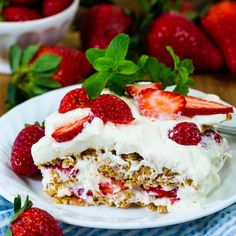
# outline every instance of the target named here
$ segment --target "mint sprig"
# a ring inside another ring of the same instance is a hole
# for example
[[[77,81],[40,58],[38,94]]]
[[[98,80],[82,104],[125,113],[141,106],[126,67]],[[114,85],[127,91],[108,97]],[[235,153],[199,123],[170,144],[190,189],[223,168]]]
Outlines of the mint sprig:
[[[173,59],[174,63],[174,69],[170,68],[156,60],[155,58],[143,55],[139,58],[137,63],[126,59],[130,41],[129,36],[125,34],[120,34],[112,40],[107,49],[87,49],[86,54],[87,58],[97,72],[89,77],[83,84],[83,86],[87,91],[90,98],[94,99],[99,96],[104,88],[107,87],[113,92],[121,96],[125,94],[125,89],[126,85],[144,81],[155,82],[161,82],[164,89],[175,84],[174,92],[185,94],[189,93],[189,87],[193,85],[193,80],[188,76],[195,71],[191,60],[187,59],[181,60],[174,52],[172,48],[168,46],[166,47]]]

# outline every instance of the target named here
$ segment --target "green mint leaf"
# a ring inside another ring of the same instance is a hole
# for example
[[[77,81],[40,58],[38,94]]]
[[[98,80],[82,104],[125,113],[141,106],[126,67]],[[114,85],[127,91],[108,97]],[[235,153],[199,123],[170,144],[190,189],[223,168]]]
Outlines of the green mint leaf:
[[[34,72],[45,72],[53,70],[56,70],[60,64],[61,60],[61,58],[60,57],[53,54],[45,54],[35,60],[31,67]]]
[[[95,60],[101,57],[104,57],[105,55],[106,50],[104,49],[100,49],[90,48],[92,49],[88,49],[86,52],[86,56],[88,60],[91,64],[93,64]]]
[[[189,91],[189,87],[186,85],[176,85],[176,86],[173,91],[174,92],[182,94],[187,95]]]
[[[114,67],[114,60],[110,58],[104,57],[99,57],[101,58],[97,58],[93,63],[93,67],[98,71],[112,71],[112,70]]]
[[[138,62],[138,66],[143,69],[145,68],[147,61],[149,57],[150,56],[144,55],[143,55],[139,58]]]
[[[176,55],[173,50],[170,46],[166,46],[167,51],[169,52],[173,59],[174,63],[174,64],[175,69],[180,62],[180,60],[179,56]]]
[[[129,75],[113,74],[109,80],[108,82],[108,86],[111,91],[120,96],[124,95],[125,91],[125,86],[128,84],[132,83],[131,78]]]
[[[126,85],[131,84],[145,80],[143,78],[143,74],[138,72],[132,75],[112,74],[110,79],[108,80],[107,84],[110,90],[115,93],[121,96],[125,94],[125,89]]]
[[[125,93],[125,82],[123,85],[121,81],[119,81],[119,80],[121,76],[122,75],[114,74],[113,74],[109,80],[107,84],[107,85],[112,92],[120,96],[124,95]]]
[[[164,90],[167,87],[175,84],[175,80],[176,76],[175,72],[172,71],[171,68],[168,67],[163,64],[158,62],[155,58],[149,57],[147,60],[146,65],[146,69],[147,73],[151,78],[151,80],[157,82],[161,82],[163,86]]]
[[[188,94],[189,90],[189,87],[193,85],[193,79],[189,78],[189,73],[187,68],[185,67],[181,67],[178,72],[179,72],[179,76],[176,79],[175,84],[176,82],[176,88],[175,86],[174,92],[177,92],[183,94]]]
[[[19,45],[15,44],[11,46],[9,52],[9,56],[10,66],[13,73],[17,73],[15,72],[19,71],[21,63],[22,56],[23,52],[22,48]]]
[[[110,58],[114,60],[114,64],[117,65],[117,63],[124,60],[127,54],[129,43],[129,36],[125,34],[120,34],[114,38],[110,43],[106,51],[105,56],[106,57]]]
[[[22,61],[22,65],[28,65],[38,51],[40,47],[39,45],[31,45],[27,47],[23,52]]]
[[[86,90],[88,94],[91,99],[94,99],[100,95],[102,91],[105,87],[107,83],[107,82],[110,78],[111,77],[111,73],[105,72],[97,72],[89,77],[83,84],[83,86]]]
[[[180,62],[178,66],[178,67],[182,68],[180,67],[185,67],[187,69],[188,73],[192,74],[194,71],[194,66],[191,59],[185,59],[181,61]]]
[[[166,48],[171,55],[174,61],[174,71],[176,74],[175,81],[176,87],[174,88],[174,92],[177,92],[183,94],[187,94],[189,91],[189,87],[192,86],[194,81],[188,75],[194,72],[194,67],[191,60],[189,59],[185,59],[181,61],[179,57],[174,53],[173,49],[169,46],[166,47]]]
[[[139,67],[133,62],[128,60],[124,60],[120,62],[117,65],[117,69],[116,69],[118,73],[126,75],[130,75],[136,73],[139,69]]]

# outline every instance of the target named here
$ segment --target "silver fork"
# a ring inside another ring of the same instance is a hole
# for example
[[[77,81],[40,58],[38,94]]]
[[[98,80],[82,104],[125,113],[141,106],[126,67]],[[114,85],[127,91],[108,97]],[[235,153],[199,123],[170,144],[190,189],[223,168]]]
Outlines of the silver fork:
[[[229,126],[223,125],[217,125],[216,127],[219,132],[223,134],[234,135],[236,136],[236,127]]]

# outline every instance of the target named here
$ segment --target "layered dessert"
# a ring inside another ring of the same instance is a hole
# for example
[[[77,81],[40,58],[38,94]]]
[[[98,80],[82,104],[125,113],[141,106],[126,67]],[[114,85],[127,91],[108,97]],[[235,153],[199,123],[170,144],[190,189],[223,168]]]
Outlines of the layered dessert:
[[[201,204],[208,193],[220,184],[219,172],[227,158],[231,156],[227,142],[215,129],[214,125],[230,119],[233,111],[232,107],[222,104],[217,96],[210,96],[202,99],[161,90],[161,84],[137,84],[126,87],[126,95],[121,97],[114,95],[108,90],[104,89],[101,95],[94,100],[90,100],[84,88],[75,89],[66,94],[62,100],[58,111],[49,116],[45,122],[45,136],[32,146],[32,153],[34,162],[41,171],[43,178],[42,182],[44,191],[55,199],[56,203],[71,204],[82,206],[91,206],[103,204],[123,208],[134,206],[145,207],[161,213],[165,213],[184,207],[190,207]]]

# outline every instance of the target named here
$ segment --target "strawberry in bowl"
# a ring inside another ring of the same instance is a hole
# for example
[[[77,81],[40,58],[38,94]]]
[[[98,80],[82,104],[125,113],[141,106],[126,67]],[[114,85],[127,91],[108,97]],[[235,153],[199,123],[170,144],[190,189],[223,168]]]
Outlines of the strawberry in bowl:
[[[9,51],[10,46],[15,43],[17,43],[25,47],[31,44],[43,44],[41,45],[55,44],[64,34],[68,29],[76,14],[78,9],[78,1],[76,0],[68,2],[68,1],[25,1],[19,1],[15,0],[13,5],[7,5],[4,9],[0,9],[1,24],[0,33],[1,40],[0,45],[0,58],[1,62],[4,66],[1,72],[9,73],[10,69],[7,65],[8,63],[6,58]],[[42,12],[36,10],[41,7],[39,7],[37,2],[44,2],[45,5]],[[63,4],[57,4],[59,3],[66,2]],[[53,6],[53,8],[49,7]]]

